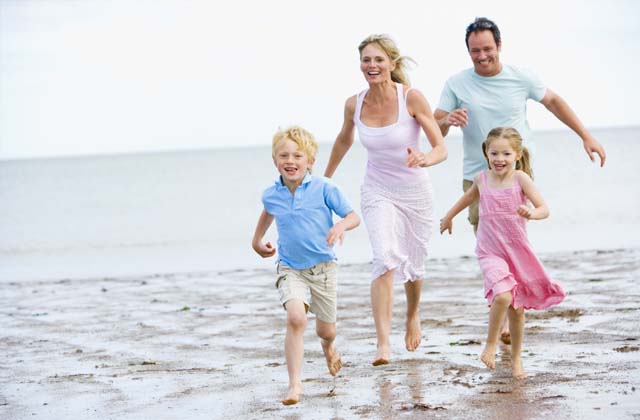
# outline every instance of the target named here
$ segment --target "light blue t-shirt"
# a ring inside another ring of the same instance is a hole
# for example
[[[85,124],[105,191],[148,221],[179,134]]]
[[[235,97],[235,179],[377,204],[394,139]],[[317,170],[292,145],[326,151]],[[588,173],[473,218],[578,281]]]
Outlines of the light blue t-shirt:
[[[498,75],[490,77],[479,76],[472,67],[449,78],[444,87],[437,108],[447,112],[460,108],[467,108],[468,124],[462,129],[464,157],[463,164],[464,179],[472,180],[475,174],[487,168],[487,163],[482,151],[482,144],[490,130],[496,127],[513,127],[522,135],[525,147],[534,154],[532,136],[526,116],[526,103],[528,98],[540,102],[546,93],[546,88],[534,73],[502,63],[502,70]]]
[[[302,183],[295,191],[294,196],[283,183],[279,176],[274,185],[266,189],[261,197],[265,210],[275,218],[278,234],[278,260],[280,264],[299,270],[309,268],[319,263],[336,259],[333,249],[327,246],[326,239],[328,232],[333,225],[332,212],[343,218],[352,211],[352,206],[337,186],[330,179],[323,177],[313,177],[307,172]]]

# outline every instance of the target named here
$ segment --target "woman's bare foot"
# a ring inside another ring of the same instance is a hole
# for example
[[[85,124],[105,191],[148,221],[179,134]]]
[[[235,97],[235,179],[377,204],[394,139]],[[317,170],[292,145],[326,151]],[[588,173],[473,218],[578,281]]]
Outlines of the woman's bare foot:
[[[377,366],[389,364],[390,362],[390,351],[389,347],[383,346],[378,346],[376,357],[372,363],[373,366]]]
[[[509,330],[505,330],[501,333],[500,340],[501,342],[507,345],[510,345],[511,343],[511,338]]]
[[[513,377],[517,379],[521,379],[526,378],[526,374],[524,370],[522,360],[519,358],[512,360],[512,369]]]
[[[412,316],[406,320],[406,326],[405,343],[407,351],[414,351],[420,346],[422,336],[421,331],[420,319],[417,313],[413,316]]]
[[[495,344],[491,345],[487,343],[481,355],[481,360],[487,367],[491,369],[495,369],[495,358],[496,346]]]
[[[333,344],[332,342],[329,346],[323,346],[323,350],[326,360],[329,372],[333,377],[339,372],[343,365],[341,359],[340,355]]]
[[[283,405],[292,405],[297,404],[300,400],[301,395],[302,391],[302,385],[303,384],[299,383],[289,385],[288,395],[281,401]]]

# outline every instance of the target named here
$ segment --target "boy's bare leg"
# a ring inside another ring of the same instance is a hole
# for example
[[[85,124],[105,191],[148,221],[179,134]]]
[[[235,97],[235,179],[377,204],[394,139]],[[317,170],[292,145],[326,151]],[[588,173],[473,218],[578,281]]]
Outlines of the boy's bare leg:
[[[393,269],[385,273],[373,281],[371,285],[371,300],[377,338],[377,349],[376,356],[372,364],[375,366],[388,364],[390,360],[391,349],[390,340],[393,306]]]
[[[419,307],[423,280],[417,280],[412,282],[410,281],[404,283],[407,303],[406,326],[405,341],[406,349],[409,351],[415,351],[419,346],[422,338],[419,311]]]
[[[336,323],[329,323],[316,319],[316,330],[317,334],[321,339],[321,344],[326,360],[329,372],[333,377],[338,373],[343,366],[339,352],[335,348],[334,342],[336,335]]]
[[[287,396],[281,401],[285,405],[290,405],[298,403],[300,399],[302,391],[301,370],[304,352],[304,346],[303,339],[307,321],[307,317],[304,302],[298,299],[292,299],[286,302],[285,306],[287,313],[287,328],[285,340],[285,356],[289,379],[289,387]]]
[[[495,356],[499,333],[507,311],[512,301],[512,295],[510,291],[495,296],[492,303],[489,316],[489,324],[486,344],[481,355],[481,359],[484,364],[491,369],[495,369]]]
[[[524,331],[525,316],[523,308],[515,309],[511,306],[508,311],[509,323],[511,331],[511,353],[513,377],[520,379],[526,377],[521,358],[521,353]]]

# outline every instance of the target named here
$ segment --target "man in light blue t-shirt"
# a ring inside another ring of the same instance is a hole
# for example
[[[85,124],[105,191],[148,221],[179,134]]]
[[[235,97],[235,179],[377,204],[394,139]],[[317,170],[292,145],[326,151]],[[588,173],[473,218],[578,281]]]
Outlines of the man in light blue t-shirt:
[[[540,102],[560,120],[581,137],[585,151],[593,162],[595,152],[600,158],[600,166],[604,165],[606,157],[604,149],[599,143],[585,128],[568,104],[557,94],[544,86],[532,72],[501,63],[499,57],[501,46],[500,32],[496,24],[487,18],[477,18],[467,27],[465,41],[474,66],[450,77],[444,86],[438,106],[434,113],[443,135],[446,136],[451,126],[461,127],[463,134],[463,148],[464,152],[463,172],[463,190],[470,188],[474,175],[488,167],[482,152],[482,144],[490,130],[496,127],[507,126],[517,129],[523,138],[525,146],[535,155],[535,150],[526,114],[526,105],[528,98]],[[469,209],[469,220],[476,230],[479,222],[477,201]]]

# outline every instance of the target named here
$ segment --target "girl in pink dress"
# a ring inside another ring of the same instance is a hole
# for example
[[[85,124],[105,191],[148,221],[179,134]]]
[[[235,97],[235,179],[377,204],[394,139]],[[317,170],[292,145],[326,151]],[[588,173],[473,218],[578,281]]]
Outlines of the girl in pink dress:
[[[480,219],[477,235],[476,253],[484,278],[485,297],[491,307],[487,340],[481,359],[488,368],[495,369],[495,354],[501,326],[508,314],[511,333],[511,350],[513,377],[520,378],[526,377],[521,359],[525,309],[544,309],[561,302],[566,296],[562,286],[549,277],[533,250],[527,238],[526,227],[527,220],[545,219],[549,214],[548,207],[532,181],[528,150],[522,146],[521,135],[513,128],[500,127],[492,129],[482,146],[490,168],[476,175],[472,187],[458,200],[441,221],[440,232],[451,231],[453,218],[479,197],[480,203]],[[534,206],[529,207],[527,200]]]

